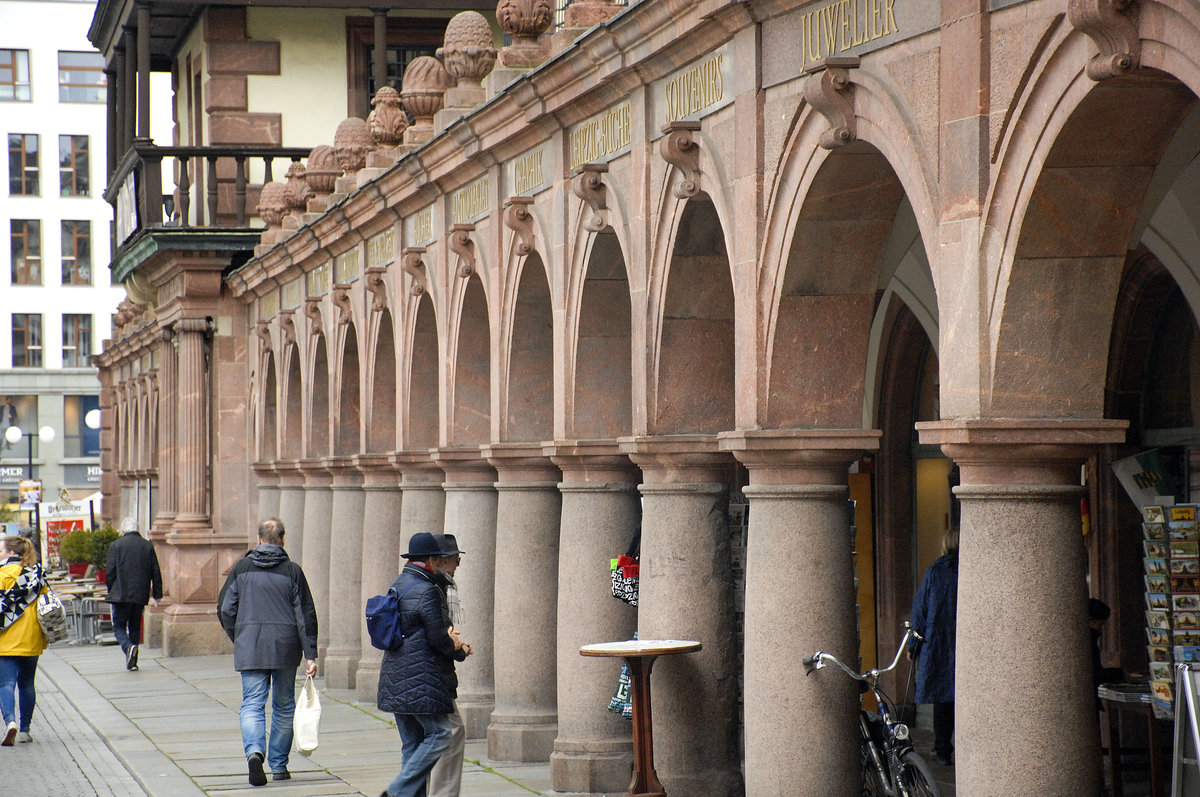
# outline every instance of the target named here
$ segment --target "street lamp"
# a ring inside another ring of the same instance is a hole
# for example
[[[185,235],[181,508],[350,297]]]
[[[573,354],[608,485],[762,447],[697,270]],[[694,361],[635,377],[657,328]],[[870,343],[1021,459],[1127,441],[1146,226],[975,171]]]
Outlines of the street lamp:
[[[28,456],[27,463],[28,471],[27,478],[32,480],[33,476],[32,469],[32,449],[33,435],[27,435],[18,427],[14,425],[10,425],[5,431],[5,438],[10,444],[15,445],[25,436],[28,440]],[[53,441],[57,434],[52,426],[44,426],[37,432],[37,437],[41,440],[48,443]]]

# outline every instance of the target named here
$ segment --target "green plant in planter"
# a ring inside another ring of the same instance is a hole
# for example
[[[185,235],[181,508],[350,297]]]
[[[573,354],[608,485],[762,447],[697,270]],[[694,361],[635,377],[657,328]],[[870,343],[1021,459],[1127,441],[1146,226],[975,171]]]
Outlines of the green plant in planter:
[[[86,529],[78,529],[67,534],[59,542],[59,554],[65,564],[81,564],[93,562],[92,555],[94,548],[94,532]]]
[[[101,570],[106,569],[108,550],[112,543],[121,535],[110,523],[106,523],[104,526],[92,533],[92,551],[91,556],[88,560]]]

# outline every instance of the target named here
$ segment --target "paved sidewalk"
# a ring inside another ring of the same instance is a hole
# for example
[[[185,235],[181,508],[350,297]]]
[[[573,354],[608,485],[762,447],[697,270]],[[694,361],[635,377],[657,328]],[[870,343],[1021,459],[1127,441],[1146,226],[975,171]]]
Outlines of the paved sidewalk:
[[[293,752],[289,766],[294,779],[253,789],[248,783],[238,721],[241,686],[230,655],[162,659],[160,650],[142,648],[137,672],[126,671],[119,649],[109,646],[55,646],[48,650],[39,661],[38,704],[32,727],[34,743],[0,750],[0,770],[19,757],[31,764],[21,770],[52,778],[65,761],[74,761],[78,772],[67,767],[61,784],[48,782],[28,793],[38,795],[189,797],[216,794],[228,797],[251,794],[284,797],[378,795],[400,768],[400,740],[390,716],[376,711],[373,704],[358,705],[351,694],[322,693],[321,745],[309,758]],[[468,742],[462,797],[528,797],[551,789],[548,764],[491,765],[486,760],[486,742]]]

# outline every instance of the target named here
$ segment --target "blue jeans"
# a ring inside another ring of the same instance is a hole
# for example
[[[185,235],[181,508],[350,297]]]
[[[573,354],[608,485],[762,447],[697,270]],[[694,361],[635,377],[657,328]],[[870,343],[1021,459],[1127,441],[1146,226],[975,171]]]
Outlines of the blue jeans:
[[[127,652],[131,646],[141,644],[142,619],[145,606],[137,603],[121,602],[113,602],[111,606],[112,619],[114,636],[123,651]]]
[[[19,731],[29,732],[36,701],[35,680],[38,656],[0,656],[0,714],[3,718],[4,725],[16,721],[16,699],[19,698],[20,710]]]
[[[249,757],[253,753],[265,754],[267,763],[271,772],[281,772],[287,769],[288,759],[293,740],[293,718],[295,706],[295,686],[297,667],[272,670],[242,670],[243,695],[239,715],[245,755]],[[269,745],[266,738],[265,704],[269,691],[272,696],[272,718]]]
[[[395,719],[402,742],[402,770],[386,789],[389,797],[425,797],[427,780],[429,773],[450,744],[452,730],[448,715],[416,714],[394,714]]]

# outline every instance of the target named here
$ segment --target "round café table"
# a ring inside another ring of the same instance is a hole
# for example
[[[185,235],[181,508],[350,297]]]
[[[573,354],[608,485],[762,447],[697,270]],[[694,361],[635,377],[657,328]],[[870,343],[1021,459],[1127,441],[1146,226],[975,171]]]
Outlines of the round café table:
[[[625,797],[666,797],[666,793],[657,776],[653,761],[650,676],[653,665],[658,656],[692,652],[700,650],[702,646],[699,641],[634,639],[626,641],[591,644],[580,647],[581,656],[620,657],[625,659],[631,682],[633,739],[633,779]]]

